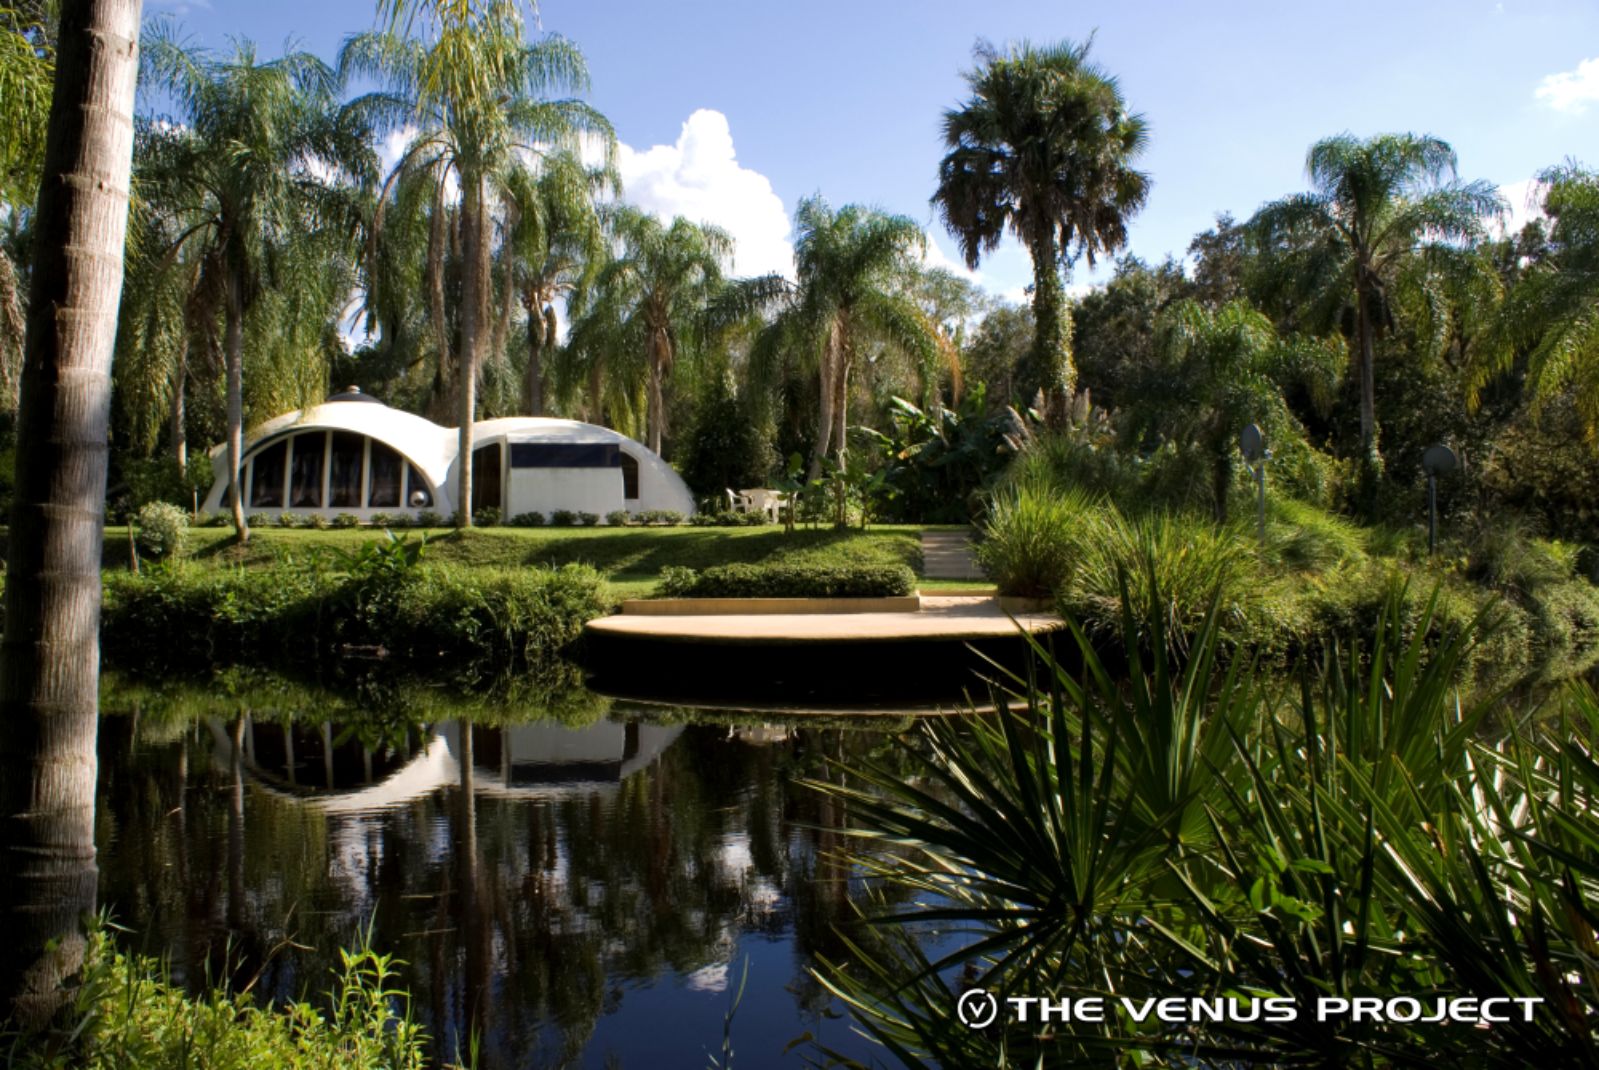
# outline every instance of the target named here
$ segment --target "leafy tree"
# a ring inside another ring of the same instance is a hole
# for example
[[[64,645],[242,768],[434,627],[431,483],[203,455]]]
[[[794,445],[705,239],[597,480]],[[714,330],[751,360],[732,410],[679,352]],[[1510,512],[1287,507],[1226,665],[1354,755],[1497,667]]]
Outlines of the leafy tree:
[[[928,412],[902,399],[894,399],[893,434],[886,435],[869,428],[856,428],[857,434],[870,441],[881,455],[884,507],[880,510],[889,521],[920,523],[968,523],[981,507],[977,498],[1009,464],[1013,451],[1006,439],[1014,424],[1008,414],[989,414],[984,383],[976,382],[957,406]]]
[[[7,134],[0,142],[0,218],[13,229],[30,208],[37,192],[53,78],[53,52],[42,4],[0,5],[0,126]],[[15,413],[24,339],[23,283],[5,240],[0,236],[0,410]]]
[[[1031,311],[1026,305],[996,304],[988,310],[971,333],[963,351],[964,377],[969,382],[986,384],[985,401],[990,411],[1000,411],[1014,404],[1026,405],[1032,400],[1018,395],[1018,373],[1025,361],[1034,333]]]
[[[678,217],[668,226],[639,209],[623,206],[616,210],[610,223],[617,254],[597,270],[593,301],[573,328],[565,356],[576,367],[589,370],[593,381],[602,378],[594,370],[602,368],[608,394],[624,405],[642,391],[646,399],[645,445],[661,454],[666,434],[666,385],[673,366],[691,348],[700,318],[723,282],[722,265],[732,254],[733,238],[720,228]],[[602,405],[597,397],[593,400],[597,412]]]
[[[1081,297],[1073,311],[1079,389],[1091,391],[1093,401],[1109,409],[1132,401],[1137,393],[1134,383],[1141,380],[1155,361],[1156,323],[1165,310],[1192,294],[1194,287],[1185,277],[1181,265],[1170,259],[1153,268],[1133,256],[1119,260],[1113,278],[1104,286]]]
[[[112,352],[121,285],[139,38],[140,0],[62,0],[52,94],[34,225],[25,359],[21,375],[15,501],[9,524],[0,666],[0,849],[6,877],[0,884],[0,912],[8,932],[0,953],[0,1016],[26,1024],[43,1024],[68,998],[61,986],[81,965],[85,946],[79,921],[94,908],[97,876],[94,815],[98,705],[100,574]]]
[[[1481,181],[1462,183],[1456,178],[1456,154],[1447,143],[1430,135],[1382,134],[1363,141],[1345,133],[1314,143],[1307,154],[1307,172],[1315,189],[1267,205],[1251,220],[1265,260],[1262,266],[1279,284],[1288,303],[1303,306],[1303,327],[1319,332],[1339,327],[1353,340],[1360,381],[1360,445],[1368,510],[1381,464],[1375,408],[1374,363],[1378,338],[1395,324],[1395,279],[1417,254],[1447,255],[1452,242],[1468,241],[1481,235],[1483,218],[1501,211],[1501,202],[1492,184]]]
[[[590,284],[605,259],[604,233],[595,198],[620,186],[613,169],[585,167],[571,152],[548,157],[536,173],[529,169],[514,171],[511,186],[512,221],[500,254],[526,316],[528,347],[522,394],[523,411],[532,416],[544,415],[546,391],[544,357],[557,346],[558,330],[555,302]]]
[[[778,459],[760,420],[745,400],[737,397],[720,382],[697,406],[695,422],[685,435],[678,456],[683,477],[698,497],[721,497],[725,490],[767,486]]]
[[[145,38],[145,77],[172,93],[178,109],[173,122],[147,123],[141,131],[139,174],[141,197],[169,218],[170,242],[154,262],[154,270],[184,273],[198,322],[210,320],[220,306],[226,386],[228,500],[239,539],[249,538],[238,479],[244,418],[243,377],[247,320],[259,307],[274,306],[282,313],[277,322],[320,331],[331,321],[329,303],[341,303],[350,280],[341,276],[335,247],[355,240],[360,205],[352,185],[372,181],[377,162],[359,118],[337,106],[339,83],[333,70],[313,55],[301,52],[263,63],[250,42],[241,42],[227,59],[181,45],[165,27]],[[308,352],[297,337],[272,355],[293,361]],[[336,278],[314,278],[330,267]]]
[[[1547,170],[1539,177],[1545,188],[1543,208],[1550,221],[1546,241],[1511,249],[1512,256],[1527,260],[1504,304],[1495,331],[1497,345],[1483,347],[1472,367],[1468,385],[1474,405],[1485,385],[1525,360],[1526,386],[1535,414],[1540,414],[1553,402],[1569,392],[1589,444],[1599,444],[1599,174],[1573,162]]]
[[[1135,384],[1124,418],[1124,434],[1147,446],[1161,439],[1197,443],[1211,460],[1215,509],[1224,519],[1238,455],[1238,433],[1251,422],[1260,425],[1279,454],[1288,443],[1303,447],[1303,432],[1283,397],[1287,387],[1303,384],[1324,406],[1330,399],[1343,356],[1341,346],[1297,337],[1279,338],[1268,317],[1239,300],[1213,311],[1194,300],[1183,300],[1160,316],[1152,361]]]
[[[977,66],[965,75],[972,97],[944,115],[945,155],[933,201],[951,232],[959,238],[966,265],[975,269],[983,253],[994,250],[1008,228],[1027,248],[1033,262],[1035,339],[1024,386],[1046,389],[1053,420],[1063,420],[1076,382],[1070,351],[1070,323],[1060,271],[1082,256],[1092,268],[1098,255],[1113,252],[1126,244],[1128,221],[1148,197],[1149,177],[1131,167],[1148,142],[1143,118],[1128,112],[1115,79],[1087,60],[1091,43],[1036,46],[1023,42],[1002,53],[986,42],[976,48]]]
[[[587,66],[574,44],[552,35],[528,44],[519,5],[509,0],[440,0],[420,5],[384,4],[379,10],[392,16],[390,28],[351,37],[341,52],[340,71],[380,80],[387,87],[358,99],[352,106],[380,132],[416,131],[386,182],[373,228],[376,258],[385,256],[382,213],[391,195],[430,214],[426,250],[427,308],[440,366],[454,369],[453,395],[459,423],[457,521],[471,526],[473,421],[476,417],[478,380],[486,355],[507,333],[492,315],[494,231],[512,203],[511,184],[527,158],[578,150],[582,135],[598,136],[612,153],[615,141],[609,122],[589,105],[572,97],[550,99],[548,93],[581,91],[587,87]],[[444,298],[444,270],[449,233],[459,230],[459,314],[453,340]],[[395,32],[404,17],[408,28],[417,15],[423,16],[425,40]],[[453,227],[447,207],[458,190]]]
[[[818,426],[807,478],[814,480],[834,443],[842,450],[846,443],[849,377],[856,360],[870,343],[911,355],[922,366],[934,364],[941,349],[937,328],[908,292],[925,239],[921,228],[911,219],[849,204],[835,211],[819,195],[802,199],[795,212],[797,284],[769,326],[758,335],[749,358],[757,384],[771,385],[780,378],[784,356],[791,354],[815,370],[820,388]],[[776,289],[771,291],[767,300],[778,301]]]

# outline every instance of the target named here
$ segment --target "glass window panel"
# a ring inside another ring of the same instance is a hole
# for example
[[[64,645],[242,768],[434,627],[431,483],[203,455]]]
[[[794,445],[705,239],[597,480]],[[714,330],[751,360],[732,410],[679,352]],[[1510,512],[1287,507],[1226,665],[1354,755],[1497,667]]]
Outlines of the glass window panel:
[[[398,507],[401,503],[402,464],[400,455],[392,449],[373,440],[370,449],[370,486],[368,505],[374,508],[387,508]]]
[[[362,481],[362,465],[365,437],[354,432],[336,431],[331,434],[331,449],[329,467],[329,507],[359,507],[361,503]]]
[[[294,436],[292,443],[290,506],[295,507],[321,508],[322,504],[322,478],[323,458],[326,435],[322,431]]]
[[[251,483],[250,505],[257,508],[268,507],[282,507],[283,501],[287,442],[280,441],[257,452],[251,463],[253,472]]]
[[[413,465],[408,467],[407,503],[414,508],[429,508],[434,504],[432,494],[425,479],[417,468]]]

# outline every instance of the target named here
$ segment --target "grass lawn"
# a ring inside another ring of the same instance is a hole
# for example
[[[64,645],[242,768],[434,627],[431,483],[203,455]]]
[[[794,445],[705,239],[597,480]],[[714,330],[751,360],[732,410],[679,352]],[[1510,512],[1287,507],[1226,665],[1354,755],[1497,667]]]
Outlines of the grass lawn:
[[[467,565],[508,566],[586,562],[603,571],[621,597],[636,597],[649,593],[663,569],[671,565],[700,569],[721,564],[771,562],[877,565],[905,564],[921,575],[920,525],[875,526],[864,532],[799,529],[790,536],[779,526],[748,528],[663,527],[641,528],[488,528],[463,533],[449,528],[428,530],[427,560]],[[382,534],[369,529],[289,529],[265,527],[252,529],[251,540],[242,547],[233,543],[231,528],[199,528],[190,530],[190,558],[201,565],[264,564],[285,556],[352,550]],[[108,526],[105,536],[105,564],[111,568],[126,568],[129,560],[127,529]],[[923,591],[969,589],[985,585],[970,581],[922,580]],[[399,533],[415,541],[424,533],[413,530]]]

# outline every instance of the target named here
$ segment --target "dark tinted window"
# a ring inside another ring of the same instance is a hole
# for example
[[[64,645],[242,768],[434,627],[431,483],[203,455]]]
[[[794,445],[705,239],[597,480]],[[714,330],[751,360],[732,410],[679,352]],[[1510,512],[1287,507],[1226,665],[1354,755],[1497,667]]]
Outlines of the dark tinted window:
[[[398,507],[401,503],[402,462],[399,453],[375,441],[370,445],[370,485],[368,505],[374,508]]]
[[[502,504],[501,495],[501,464],[502,448],[499,443],[476,448],[473,453],[473,467],[472,508],[474,512],[487,507],[500,508]]]
[[[295,507],[319,508],[322,504],[322,475],[323,457],[326,435],[320,431],[295,436],[292,441],[293,448],[291,466],[290,506]]]
[[[329,473],[329,507],[359,507],[361,503],[362,481],[362,467],[365,437],[357,433],[336,431],[331,434],[331,449]]]
[[[251,463],[253,474],[251,479],[250,503],[251,507],[282,507],[283,501],[287,442],[280,441],[259,451]]]
[[[620,464],[620,449],[613,443],[528,443],[511,443],[511,468],[561,468],[616,467]]]

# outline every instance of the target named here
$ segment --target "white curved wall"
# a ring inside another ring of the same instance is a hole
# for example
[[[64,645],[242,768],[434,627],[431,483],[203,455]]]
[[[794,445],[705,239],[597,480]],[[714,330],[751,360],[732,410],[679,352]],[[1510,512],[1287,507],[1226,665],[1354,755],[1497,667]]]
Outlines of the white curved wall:
[[[521,512],[550,513],[560,508],[603,516],[613,511],[673,510],[687,515],[694,512],[694,498],[685,483],[669,465],[641,444],[613,430],[576,421],[550,418],[512,417],[474,423],[474,448],[501,445],[502,511],[507,519]],[[245,438],[245,459],[250,459],[256,447],[268,441],[309,432],[346,431],[357,433],[390,447],[415,466],[428,485],[434,501],[427,508],[446,517],[455,511],[454,493],[457,477],[458,431],[375,402],[336,401],[279,416],[252,430]],[[521,442],[578,445],[611,444],[638,463],[638,497],[625,498],[621,468],[511,468],[511,446]],[[422,510],[408,506],[375,508],[365,506],[366,493],[363,488],[361,506],[251,506],[247,497],[244,511],[332,516],[347,512],[366,520],[375,514],[415,514]],[[224,446],[210,452],[214,481],[201,510],[211,514],[227,509],[227,460]],[[324,451],[324,503],[326,498],[328,460]]]

